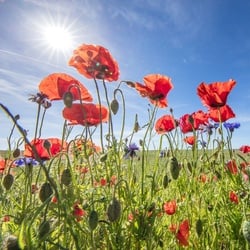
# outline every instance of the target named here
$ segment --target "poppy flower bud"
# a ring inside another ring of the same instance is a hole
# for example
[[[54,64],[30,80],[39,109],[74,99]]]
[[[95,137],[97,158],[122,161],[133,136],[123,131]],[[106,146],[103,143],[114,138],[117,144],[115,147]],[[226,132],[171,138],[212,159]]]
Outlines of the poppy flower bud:
[[[110,105],[111,110],[115,116],[117,113],[119,108],[119,104],[117,100],[115,99],[113,99]]]
[[[16,121],[20,119],[20,115],[19,114],[14,117]]]
[[[88,224],[89,222],[89,226],[92,232],[97,226],[98,224],[98,213],[94,210],[92,210],[89,215],[89,219]]]
[[[177,160],[176,157],[171,157],[170,160],[169,165],[170,169],[170,173],[171,173],[173,179],[176,180],[178,178],[180,170],[180,168]]]
[[[8,190],[10,189],[14,181],[14,178],[12,174],[8,174],[4,176],[3,181],[2,183],[5,189]]]
[[[135,83],[131,81],[125,81],[125,83],[129,86],[134,88],[135,87]]]
[[[109,218],[110,222],[114,222],[114,221],[118,220],[121,214],[121,205],[119,201],[114,197],[113,198],[111,202],[108,207],[107,212],[108,220]]]
[[[13,151],[13,157],[16,158],[20,156],[20,150],[21,149],[17,148]]]
[[[164,174],[163,181],[163,187],[166,188],[167,188],[168,184],[170,181],[167,174],[165,176]]]
[[[45,221],[47,220],[43,221],[39,226],[38,231],[38,236],[40,240],[44,240],[48,235],[50,231],[50,225],[49,221]]]
[[[3,249],[12,250],[17,250],[22,249],[19,246],[18,239],[17,237],[13,235],[9,235],[6,239],[5,248]]]
[[[105,162],[107,159],[107,153],[103,153],[100,157],[100,162]]]
[[[70,170],[71,169],[66,168],[68,169],[64,169],[61,176],[61,183],[65,185],[65,186],[69,186],[72,180],[72,176]]]
[[[243,235],[246,241],[248,241],[249,244],[250,242],[250,221],[243,221],[242,228]]]
[[[53,193],[53,191],[51,187],[50,183],[46,182],[42,184],[39,194],[39,197],[42,202],[45,202]]]
[[[72,105],[73,101],[74,97],[73,99],[73,94],[72,93],[68,91],[67,93],[66,91],[63,97],[63,100],[66,107],[70,108]]]
[[[199,218],[196,222],[196,232],[198,236],[200,236],[203,230],[203,226],[201,218],[200,220]]]

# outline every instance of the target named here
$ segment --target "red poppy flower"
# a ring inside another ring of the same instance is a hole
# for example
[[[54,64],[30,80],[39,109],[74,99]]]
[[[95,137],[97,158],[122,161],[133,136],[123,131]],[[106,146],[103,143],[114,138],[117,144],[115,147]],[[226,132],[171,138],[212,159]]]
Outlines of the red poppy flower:
[[[163,204],[163,210],[164,210],[166,214],[171,215],[175,214],[175,213],[177,209],[177,204],[175,200],[174,200],[167,202]]]
[[[86,212],[81,208],[79,204],[74,204],[73,209],[73,216],[75,216],[76,220],[79,221],[81,220],[84,215],[85,217]]]
[[[227,105],[223,106],[216,109],[210,109],[208,113],[210,119],[211,119],[216,122],[224,122],[230,119],[235,117],[235,115],[231,108]]]
[[[235,160],[231,160],[227,162],[226,166],[228,170],[229,170],[231,174],[236,175],[238,172],[238,168]]]
[[[30,143],[35,147],[39,157],[43,160],[47,160],[56,155],[63,150],[64,150],[67,148],[67,144],[66,142],[62,143],[62,141],[60,139],[56,138],[52,138],[42,139],[38,138],[36,139],[31,141]],[[31,148],[28,144],[25,145],[24,156],[27,157],[35,158],[35,155]]]
[[[193,132],[193,130],[198,130],[202,125],[206,125],[208,122],[208,115],[201,110],[197,110],[199,111],[194,112],[190,115],[191,114],[186,114],[182,116],[179,120],[179,124],[180,128],[183,133]]]
[[[97,105],[91,103],[89,104],[82,104],[84,105],[78,104],[72,104],[71,108],[65,107],[63,110],[63,117],[70,122],[70,125],[76,125],[91,126],[95,126],[101,123],[102,122],[107,122],[109,117],[109,113],[107,108],[106,107]],[[101,110],[101,114],[100,116],[100,112]]]
[[[235,85],[237,81],[230,79],[229,81],[225,82],[215,82],[210,84],[202,83],[198,86],[197,91],[197,93],[201,100],[204,105],[210,108],[212,108],[221,107],[225,105],[227,100],[228,95]]]
[[[1,174],[4,170],[6,165],[6,160],[1,158],[0,159],[0,172]]]
[[[166,98],[168,93],[173,87],[173,85],[170,78],[166,76],[158,74],[152,74],[145,76],[143,80],[145,85],[139,83],[131,84],[129,85],[136,88],[135,89],[144,97],[148,97],[151,103],[161,108],[167,107],[167,102]]]
[[[189,237],[189,221],[187,220],[185,220],[180,224],[179,229],[176,235],[176,237],[178,240],[180,245],[183,246],[187,246],[189,245],[188,241]]]
[[[239,197],[238,196],[234,191],[230,191],[229,196],[229,197],[231,201],[232,202],[236,204],[240,203],[239,202]]]
[[[175,233],[176,238],[181,246],[187,246],[189,245],[188,241],[189,237],[189,232],[190,228],[189,226],[189,222],[186,218],[179,226],[178,231],[177,230],[177,226],[173,224],[169,226],[169,230],[174,233]]]
[[[249,153],[250,151],[250,146],[246,145],[244,145],[240,147],[239,150],[243,153]]]
[[[176,123],[172,115],[165,115],[163,116],[157,120],[155,125],[155,129],[158,134],[160,134],[172,131],[176,126]]]
[[[184,142],[188,143],[190,145],[194,145],[195,141],[196,141],[196,137],[194,136],[187,136],[183,139],[184,141]]]
[[[84,86],[84,85],[77,80],[71,76],[64,73],[54,73],[49,75],[42,80],[39,85],[39,89],[41,93],[45,94],[49,100],[61,100],[66,92],[71,92],[74,100],[78,100],[80,99],[86,101],[92,101],[93,99],[91,95],[88,91]]]
[[[93,78],[106,80],[110,82],[118,80],[119,76],[119,70],[117,62],[113,59],[111,55],[107,49],[101,46],[95,45],[91,45],[83,44],[74,51],[73,55],[69,61],[69,65],[75,67],[79,73],[83,75],[87,78],[91,79]]]

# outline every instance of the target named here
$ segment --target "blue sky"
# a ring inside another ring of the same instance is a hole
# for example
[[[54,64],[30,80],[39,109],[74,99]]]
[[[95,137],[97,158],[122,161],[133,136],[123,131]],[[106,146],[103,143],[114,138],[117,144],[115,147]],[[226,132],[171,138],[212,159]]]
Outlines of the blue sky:
[[[143,0],[108,0],[104,1],[98,0],[50,0],[0,0],[0,102],[7,106],[12,113],[20,115],[19,124],[29,131],[29,139],[33,138],[36,113],[36,105],[28,100],[29,95],[37,93],[39,83],[43,77],[55,72],[65,72],[77,78],[89,89],[96,101],[96,96],[93,82],[78,74],[75,69],[67,65],[73,49],[83,43],[101,45],[107,48],[118,62],[120,70],[120,80],[130,80],[140,82],[146,74],[158,73],[170,76],[175,87],[168,95],[169,107],[159,110],[157,117],[169,113],[169,108],[173,108],[176,119],[186,113],[191,113],[200,109],[206,110],[202,105],[196,93],[197,86],[202,82],[226,81],[231,78],[236,80],[237,84],[228,97],[228,103],[236,113],[236,118],[228,121],[241,123],[241,127],[234,132],[233,145],[236,148],[244,144],[250,144],[250,112],[249,108],[250,96],[250,33],[249,25],[250,21],[250,2],[246,0],[235,1],[231,0]],[[122,89],[125,95],[127,115],[125,136],[131,133],[135,114],[138,114],[139,123],[143,125],[147,120],[148,101],[139,97],[135,90],[123,85]],[[72,46],[66,50],[56,50],[50,47],[44,36],[44,29],[52,25],[61,26],[70,31],[73,38]],[[63,106],[61,102],[53,102],[52,106],[48,111],[41,137],[60,137],[63,124],[61,113]],[[12,125],[10,120],[1,110],[0,115],[0,150],[7,147],[6,139],[10,132]],[[114,119],[116,135],[119,135],[121,114]],[[79,126],[72,131],[72,136],[76,136],[83,129]],[[14,133],[12,141],[12,147],[20,134]],[[110,91],[114,89],[118,83],[108,83]],[[134,137],[136,144],[142,136],[141,132]]]

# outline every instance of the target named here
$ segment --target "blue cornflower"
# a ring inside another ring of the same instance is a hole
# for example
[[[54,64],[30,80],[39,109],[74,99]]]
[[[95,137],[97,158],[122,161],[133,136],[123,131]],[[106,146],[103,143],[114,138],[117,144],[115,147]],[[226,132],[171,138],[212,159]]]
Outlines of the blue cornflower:
[[[203,130],[203,132],[207,132],[210,136],[211,135],[213,131],[211,130],[216,129],[219,127],[219,123],[212,123],[214,124],[209,123],[208,126],[207,124]]]
[[[130,156],[131,157],[135,157],[136,155],[136,150],[139,150],[139,147],[134,143],[130,144],[129,146],[125,146],[124,150],[125,152],[125,156],[126,158]]]
[[[229,123],[225,122],[224,121],[223,126],[231,132],[235,131],[233,130],[239,128],[240,127],[240,123],[235,122],[237,123]]]
[[[17,159],[14,163],[16,164],[14,165],[21,166],[31,165],[35,166],[33,165],[37,165],[39,164],[35,159],[31,158],[28,158],[24,157],[26,158],[21,158]]]

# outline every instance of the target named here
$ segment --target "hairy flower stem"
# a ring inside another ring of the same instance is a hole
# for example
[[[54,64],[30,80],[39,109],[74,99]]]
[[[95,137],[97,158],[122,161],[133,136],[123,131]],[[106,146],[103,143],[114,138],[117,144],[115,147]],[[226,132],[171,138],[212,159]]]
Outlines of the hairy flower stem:
[[[141,171],[141,201],[143,204],[144,198],[144,188],[145,170],[145,153],[146,155],[145,148],[145,143],[148,135],[152,130],[152,125],[155,119],[155,116],[157,112],[157,106],[154,106],[154,108],[151,115],[146,131],[144,135],[142,149],[142,154]]]
[[[36,119],[36,123],[35,132],[34,138],[36,141],[38,130],[38,126],[39,120],[41,109],[41,105],[39,102],[38,107]]]
[[[16,126],[18,130],[23,137],[26,144],[31,147],[32,150],[34,154],[35,158],[39,163],[43,170],[47,179],[51,185],[55,192],[57,197],[59,197],[59,194],[55,183],[51,178],[49,174],[49,172],[46,168],[37,151],[35,147],[35,146],[32,145],[28,139],[26,133],[23,128],[19,125],[15,118],[12,114],[8,109],[9,108],[5,107],[2,103],[0,103],[0,107],[3,109],[5,113],[9,115],[12,121]]]
[[[104,150],[103,135],[103,128],[102,124],[101,120],[102,122],[101,106],[101,102],[100,93],[99,89],[98,84],[95,78],[94,77],[94,81],[96,89],[98,99],[99,107],[100,105],[99,109],[100,127],[100,140],[102,149],[102,153]]]

